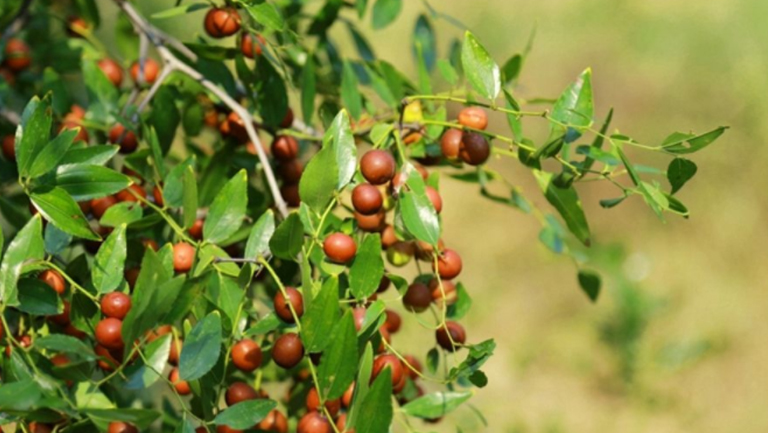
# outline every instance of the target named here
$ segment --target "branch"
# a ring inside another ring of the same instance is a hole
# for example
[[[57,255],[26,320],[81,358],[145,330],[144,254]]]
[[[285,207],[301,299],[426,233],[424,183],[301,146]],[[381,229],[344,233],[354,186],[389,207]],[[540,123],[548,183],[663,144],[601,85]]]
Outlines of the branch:
[[[265,176],[279,212],[285,218],[288,214],[287,205],[281,194],[273,171],[266,154],[263,149],[259,138],[253,125],[254,119],[250,112],[219,87],[204,77],[201,73],[178,58],[173,53],[166,45],[172,47],[192,61],[196,60],[196,55],[180,42],[167,35],[150,24],[140,15],[132,5],[124,0],[115,0],[118,6],[125,12],[137,31],[145,35],[157,50],[165,65],[164,72],[179,71],[197,81],[217,97],[243,120],[250,141],[254,143],[257,154],[264,171]],[[148,101],[147,97],[143,102]]]

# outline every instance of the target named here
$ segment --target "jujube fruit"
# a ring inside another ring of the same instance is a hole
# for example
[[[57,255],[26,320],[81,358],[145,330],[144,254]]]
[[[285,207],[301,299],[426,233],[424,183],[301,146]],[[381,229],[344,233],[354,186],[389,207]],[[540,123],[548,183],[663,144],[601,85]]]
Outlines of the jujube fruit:
[[[3,64],[9,68],[12,72],[18,72],[27,68],[31,64],[30,49],[28,45],[22,40],[15,38],[11,38],[7,40],[4,51],[4,59]]]
[[[313,411],[304,415],[300,420],[297,427],[297,433],[333,433],[333,428],[330,422],[322,415],[319,412]]]
[[[97,342],[108,349],[122,349],[124,346],[121,333],[122,325],[122,321],[115,318],[105,318],[98,323],[95,330],[95,337]]]
[[[421,312],[426,310],[432,302],[432,296],[431,291],[427,285],[419,282],[415,282],[410,285],[402,299],[403,304],[407,310],[415,312]]]
[[[277,316],[287,323],[295,323],[295,321],[289,305],[289,302],[298,317],[302,316],[304,312],[303,296],[299,291],[291,287],[286,287],[285,290],[288,298],[286,298],[281,291],[277,293],[274,298],[274,308]]]
[[[146,191],[139,184],[133,184],[128,187],[122,190],[115,194],[115,198],[120,202],[138,202],[140,201],[139,197],[146,199],[147,195]]]
[[[134,152],[138,146],[138,141],[134,132],[125,128],[124,124],[118,123],[109,130],[109,142],[120,145],[120,153],[125,154],[129,154]]]
[[[119,421],[114,421],[109,424],[108,429],[108,433],[138,433],[138,429],[131,424],[125,422]]]
[[[355,187],[352,192],[352,204],[356,211],[364,215],[371,215],[380,211],[383,205],[383,198],[381,193],[378,188],[370,184],[360,184]]]
[[[364,215],[358,212],[353,213],[359,229],[366,232],[380,232],[384,230],[386,226],[386,212],[382,209],[378,212],[371,215]]]
[[[180,376],[178,368],[173,368],[169,375],[169,380],[174,386],[178,394],[183,396],[191,394],[192,390],[188,382],[180,379]]]
[[[407,375],[414,381],[418,379],[420,374],[423,372],[423,368],[420,362],[412,355],[404,355],[403,357],[406,362],[403,362],[403,366]]]
[[[294,159],[298,156],[299,148],[298,142],[294,137],[282,135],[284,136],[277,136],[274,140],[271,146],[271,151],[275,158],[281,161],[288,161]]]
[[[272,353],[273,359],[276,364],[286,369],[292,368],[299,364],[304,355],[304,347],[298,335],[294,333],[286,333],[279,337],[275,342],[273,346]]]
[[[396,163],[394,158],[389,152],[382,150],[372,150],[365,153],[362,158],[360,163],[360,167],[363,177],[370,183],[374,185],[381,185],[387,183],[394,177],[396,169]]]
[[[461,110],[458,116],[458,120],[460,124],[466,127],[481,130],[485,130],[488,124],[488,116],[483,108],[472,106],[471,107],[467,107]]]
[[[318,392],[316,388],[312,387],[309,391],[306,398],[306,407],[308,411],[320,411],[320,400]],[[328,411],[332,417],[335,417],[341,409],[341,402],[339,398],[332,400],[326,400],[325,407]]]
[[[200,219],[196,219],[192,226],[188,230],[191,237],[196,240],[201,240],[203,236],[203,232],[204,220]]]
[[[100,219],[109,208],[117,203],[117,199],[113,196],[105,196],[105,197],[94,199],[90,202],[91,207],[91,211],[96,218]]]
[[[257,428],[265,432],[284,433],[288,433],[288,422],[286,416],[281,412],[275,409],[273,409],[257,426]]]
[[[446,248],[438,258],[436,270],[433,263],[433,269],[439,274],[442,279],[449,280],[456,278],[461,273],[462,267],[462,260],[458,253],[451,249]]]
[[[2,144],[2,152],[5,158],[11,161],[15,161],[16,157],[15,156],[15,137],[12,135],[7,135],[3,137]]]
[[[386,320],[384,324],[385,328],[391,333],[397,333],[401,326],[402,320],[399,314],[392,310],[387,309],[385,312],[386,316]]]
[[[153,59],[147,58],[144,63],[143,74],[144,83],[149,84],[153,84],[157,79],[159,74],[160,68],[159,64]],[[138,83],[140,64],[137,60],[132,65],[130,69],[130,73],[132,78],[134,82]]]
[[[250,339],[243,339],[236,343],[232,348],[231,355],[232,361],[236,368],[240,369],[241,371],[250,372],[256,369],[261,365],[262,359],[262,351],[258,343]]]
[[[55,270],[50,269],[44,271],[39,274],[38,279],[42,281],[52,288],[56,293],[60,295],[64,293],[66,286],[65,281],[63,277],[59,272]]]
[[[266,45],[266,40],[260,35],[255,36],[249,33],[244,33],[241,40],[241,50],[244,56],[252,59],[256,56],[260,56],[262,53],[262,45]]]
[[[259,395],[253,387],[243,382],[233,382],[228,388],[225,395],[225,399],[228,406],[232,406],[238,403],[259,398]]]
[[[97,363],[101,369],[107,371],[111,371],[115,369],[120,363],[112,354],[107,348],[99,344],[97,344],[94,349],[94,353],[100,357]]]
[[[371,375],[371,383],[388,367],[391,371],[391,377],[393,386],[397,385],[402,380],[404,373],[403,367],[401,361],[394,355],[386,354],[378,356],[374,359],[372,372]]]
[[[430,186],[426,186],[425,191],[427,196],[431,202],[437,214],[440,214],[442,210],[442,198],[437,190]]]
[[[69,36],[74,37],[79,37],[83,34],[89,32],[91,27],[82,17],[76,16],[72,16],[67,19],[67,32]]]
[[[174,270],[178,273],[184,273],[191,270],[195,256],[195,248],[189,244],[184,242],[179,242],[173,246],[173,260]]]
[[[216,38],[222,38],[233,35],[239,31],[241,26],[241,19],[237,11],[232,7],[218,8],[214,7],[209,10],[206,15],[204,21],[204,27],[209,36]]]
[[[48,425],[33,421],[29,423],[29,432],[32,433],[50,433],[52,432],[52,428]]]
[[[282,162],[279,167],[279,171],[280,175],[284,182],[291,183],[297,183],[300,181],[302,173],[304,168],[302,164],[297,159],[293,159],[288,161]]]
[[[48,320],[56,324],[61,326],[65,326],[69,325],[71,321],[70,319],[71,305],[69,301],[64,300],[62,301],[63,307],[63,312],[56,315],[47,316],[47,320]],[[2,337],[2,333],[0,331],[0,337]]]
[[[452,128],[445,131],[441,139],[441,151],[444,156],[449,159],[455,159],[459,157],[463,134],[463,130]]]
[[[163,195],[162,190],[159,185],[155,185],[153,189],[153,197],[155,201],[155,202],[160,208],[164,207],[164,199]]]
[[[455,284],[447,280],[438,280],[436,277],[429,281],[429,287],[432,294],[433,301],[438,304],[442,302],[444,297],[447,305],[453,305],[457,300],[457,290]],[[442,291],[440,285],[441,281],[442,283]]]
[[[119,64],[115,61],[109,58],[105,58],[98,61],[97,65],[115,87],[119,87],[122,83],[123,79],[123,71]]]
[[[216,426],[216,432],[219,433],[243,433],[243,430],[240,430],[232,428],[224,424]]]
[[[289,207],[299,207],[301,203],[299,192],[299,188],[298,184],[286,184],[281,186],[280,190],[281,194]]]
[[[398,240],[394,227],[393,225],[387,224],[381,233],[381,240],[382,248],[386,249],[395,244]]]
[[[105,295],[102,299],[100,304],[102,312],[105,316],[121,320],[127,315],[131,307],[131,300],[129,296],[121,292],[112,292]]]
[[[438,328],[435,332],[437,343],[446,350],[450,351],[454,351],[460,348],[459,345],[463,345],[466,341],[466,333],[463,327],[459,323],[452,321],[447,321],[445,326]]]
[[[172,365],[178,365],[181,351],[183,347],[183,341],[179,338],[174,338],[171,342],[171,346],[169,352],[168,363]]]
[[[355,241],[348,235],[336,232],[330,235],[326,238],[323,244],[323,248],[326,255],[330,260],[330,261],[341,264],[345,264],[352,260],[356,254],[357,250]]]
[[[490,146],[486,138],[481,134],[473,132],[466,132],[463,136],[460,154],[461,159],[468,164],[476,166],[482,164],[488,160],[491,152]]]

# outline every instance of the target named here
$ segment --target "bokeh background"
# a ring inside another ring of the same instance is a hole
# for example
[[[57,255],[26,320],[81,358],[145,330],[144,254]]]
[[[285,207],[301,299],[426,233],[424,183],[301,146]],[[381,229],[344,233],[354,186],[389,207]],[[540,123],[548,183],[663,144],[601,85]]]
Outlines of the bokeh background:
[[[616,191],[589,183],[579,188],[596,239],[590,264],[605,274],[603,293],[594,305],[578,289],[572,262],[549,252],[537,240],[540,224],[530,216],[480,198],[474,185],[443,179],[445,241],[463,254],[465,269],[462,279],[474,299],[473,311],[465,320],[471,342],[495,337],[499,347],[485,369],[491,382],[471,399],[489,422],[486,428],[469,408],[460,409],[446,425],[414,426],[417,431],[455,431],[454,422],[465,432],[550,433],[623,432],[720,432],[763,433],[768,431],[768,282],[766,171],[768,95],[768,2],[761,0],[432,0],[433,9],[453,18],[434,21],[443,57],[452,39],[464,34],[456,20],[474,32],[500,63],[524,48],[533,28],[538,28],[533,49],[524,66],[516,94],[524,98],[555,97],[586,67],[592,67],[598,119],[615,107],[613,127],[643,143],[656,144],[673,131],[707,131],[723,124],[732,127],[717,143],[692,157],[701,170],[679,195],[693,213],[688,221],[670,215],[666,223],[659,221],[638,196],[609,211],[599,207],[598,199],[614,197]],[[398,22],[381,31],[364,30],[378,55],[416,76],[409,43],[416,17],[428,10],[423,1],[407,0]],[[493,162],[542,207],[546,207],[528,171],[511,160]],[[432,337],[407,341],[400,336],[396,343],[422,355]],[[165,23],[172,32],[189,40],[190,26],[178,21]],[[334,29],[338,44],[353,54],[347,31]],[[169,2],[141,1],[143,10],[167,9]],[[492,129],[507,134],[504,117],[493,117]],[[639,152],[631,153],[638,162],[665,164]]]

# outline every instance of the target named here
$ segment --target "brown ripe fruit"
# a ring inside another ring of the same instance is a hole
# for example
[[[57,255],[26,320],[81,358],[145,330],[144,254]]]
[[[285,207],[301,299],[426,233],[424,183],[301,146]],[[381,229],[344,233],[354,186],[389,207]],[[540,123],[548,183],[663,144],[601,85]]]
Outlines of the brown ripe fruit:
[[[288,297],[287,300],[281,291],[277,293],[274,298],[274,308],[277,315],[279,317],[286,323],[295,323],[295,321],[289,305],[289,302],[298,317],[302,316],[304,312],[303,296],[299,291],[292,287],[286,287],[285,291]]]
[[[101,358],[96,362],[100,368],[105,371],[111,371],[115,369],[120,363],[112,354],[107,348],[101,345],[96,345],[94,349],[95,354]]]
[[[341,264],[345,264],[351,261],[355,257],[357,250],[355,241],[348,235],[338,232],[330,235],[326,238],[323,244],[323,248],[326,255],[330,261]]]
[[[223,425],[218,425],[216,428],[216,432],[219,433],[243,433],[243,430],[238,430],[230,427],[226,425],[222,424]]]
[[[236,9],[230,7],[220,8],[213,7],[209,10],[205,16],[204,25],[206,31],[208,35],[214,38],[222,38],[233,35],[239,31],[241,26],[241,19]]]
[[[263,36],[259,35],[255,36],[249,33],[243,33],[241,41],[241,50],[244,56],[251,59],[262,54],[262,45],[266,45],[266,41]]]
[[[2,152],[5,158],[10,161],[15,161],[16,157],[15,156],[15,137],[12,135],[7,135],[3,137],[2,144]]]
[[[386,213],[383,208],[380,211],[372,215],[364,215],[355,211],[354,216],[359,229],[366,232],[382,232],[386,227]]]
[[[463,136],[460,154],[461,159],[468,164],[476,166],[482,164],[488,160],[491,152],[490,146],[486,138],[481,134],[473,132],[466,132]]]
[[[387,354],[378,356],[374,360],[371,378],[371,383],[383,372],[385,368],[389,368],[391,371],[391,376],[393,387],[399,384],[403,378],[404,374],[404,370],[401,361],[394,355]]]
[[[298,184],[284,184],[280,189],[281,194],[289,207],[299,207],[301,203],[299,192],[299,188]]]
[[[412,355],[404,355],[403,357],[406,362],[402,363],[407,376],[414,380],[414,381],[418,379],[420,374],[423,372],[423,368],[419,360]]]
[[[289,107],[284,117],[279,125],[282,128],[287,129],[285,128],[289,128],[293,125],[294,119],[294,115],[293,110]]]
[[[431,291],[427,285],[419,282],[415,282],[409,286],[402,300],[404,307],[410,311],[417,312],[417,313],[425,311],[430,305],[432,301],[432,296]]]
[[[301,162],[296,159],[292,159],[292,160],[281,163],[279,167],[279,172],[282,179],[285,183],[295,184],[299,182],[304,168]]]
[[[450,280],[456,278],[461,273],[462,267],[462,262],[461,258],[457,252],[451,249],[446,248],[438,258],[438,261],[436,269],[433,263],[433,271],[437,272],[443,280]]]
[[[124,276],[128,285],[132,291],[135,286],[136,282],[140,273],[140,268],[135,267],[124,270]]]
[[[110,423],[108,427],[108,433],[138,433],[138,429],[131,424],[119,421],[115,421]]]
[[[289,370],[299,364],[304,355],[304,347],[298,335],[294,333],[286,333],[279,337],[274,344],[272,353],[273,359],[278,366]]]
[[[131,306],[131,300],[129,296],[120,292],[111,292],[103,297],[100,304],[102,313],[107,317],[115,318],[115,319],[123,320],[130,310]]]
[[[45,424],[39,423],[34,421],[29,423],[29,425],[28,429],[30,433],[51,433],[52,431],[51,427]]]
[[[443,204],[442,203],[442,198],[437,190],[430,186],[426,186],[425,191],[427,196],[431,202],[437,214],[441,214]]]
[[[83,109],[76,105],[73,104],[71,113],[66,114],[62,120],[62,123],[59,129],[59,133],[70,129],[77,130],[77,134],[75,135],[74,142],[82,141],[88,143],[89,137],[87,130],[82,125],[82,121],[85,113]]]
[[[458,116],[458,122],[462,125],[466,127],[481,130],[485,130],[488,124],[488,117],[484,109],[472,105],[471,107],[467,107],[461,110]]]
[[[183,347],[183,343],[181,339],[177,338],[174,338],[171,343],[168,359],[168,363],[172,365],[178,365],[181,351]]]
[[[383,205],[383,196],[377,187],[370,184],[363,183],[354,187],[352,194],[352,202],[353,206],[357,212],[363,215],[372,215],[380,211]]]
[[[164,208],[164,199],[163,195],[162,190],[159,185],[155,185],[153,188],[153,192],[152,192],[155,203],[162,208],[163,206]]]
[[[139,202],[138,196],[146,199],[147,195],[146,191],[138,184],[133,184],[128,187],[122,190],[115,194],[115,198],[120,202]]]
[[[306,398],[306,406],[308,411],[320,411],[320,400],[318,392],[316,388],[312,387],[309,391]],[[331,417],[335,417],[339,412],[341,408],[341,399],[336,399],[334,400],[329,400],[325,402],[325,407],[328,411],[330,413]]]
[[[7,40],[4,52],[4,65],[14,72],[18,72],[24,70],[31,64],[30,49],[28,45],[22,40],[14,38],[11,38]]]
[[[387,275],[383,275],[381,279],[376,293],[382,293],[386,291],[389,287],[391,285],[391,281]]]
[[[191,237],[196,240],[201,240],[203,236],[203,232],[204,220],[202,219],[197,219],[193,224],[188,230]]]
[[[433,302],[438,304],[442,303],[444,298],[447,305],[452,305],[456,303],[457,299],[457,292],[455,284],[447,280],[438,280],[437,278],[433,278],[428,285],[431,291]],[[440,282],[442,282],[442,291],[440,287]]]
[[[364,321],[366,313],[366,308],[362,307],[355,307],[352,311],[355,326],[358,333],[362,328]]]
[[[441,151],[444,156],[449,159],[455,159],[459,157],[463,134],[463,130],[452,128],[445,131],[441,139]]]
[[[112,196],[105,196],[105,197],[94,199],[90,202],[92,214],[98,219],[102,217],[108,208],[109,208],[117,203],[117,199]]]
[[[234,366],[242,371],[250,372],[260,367],[262,360],[262,351],[258,343],[250,339],[243,339],[238,342],[232,347],[231,356]]]
[[[174,270],[178,273],[183,273],[187,272],[191,269],[194,262],[195,254],[196,252],[194,247],[187,243],[183,242],[179,242],[173,246],[173,258]]]
[[[109,58],[105,58],[100,60],[97,64],[101,70],[115,87],[120,87],[122,83],[123,79],[123,71],[119,64],[115,61]]]
[[[304,415],[299,421],[296,432],[299,433],[333,433],[333,427],[327,419],[317,411],[313,411]]]
[[[44,282],[52,288],[59,295],[63,294],[66,288],[65,280],[62,276],[58,271],[49,269],[44,271],[39,274],[38,279]]]
[[[81,35],[90,31],[91,27],[83,18],[76,16],[72,16],[67,19],[67,32],[69,36],[74,37],[80,37]]]
[[[61,326],[65,327],[71,323],[70,317],[71,305],[69,301],[63,300],[63,309],[62,313],[56,315],[48,316],[47,319],[51,322]],[[2,337],[2,333],[0,331],[0,337]]]
[[[118,350],[123,348],[124,346],[121,333],[122,325],[122,321],[115,318],[105,318],[98,323],[95,330],[95,337],[97,342],[108,349]]]
[[[238,403],[259,398],[259,395],[254,388],[244,382],[234,382],[228,388],[225,395],[225,399],[228,406],[232,406]]]
[[[297,158],[299,151],[299,146],[297,140],[291,136],[277,136],[274,140],[271,146],[271,151],[275,158],[281,161],[287,161]]]
[[[157,79],[159,74],[160,68],[159,64],[154,60],[149,58],[144,62],[143,74],[144,84],[153,84]],[[132,78],[134,82],[139,83],[139,73],[140,65],[138,60],[131,65],[130,72]]]
[[[384,326],[387,330],[389,332],[393,334],[398,332],[401,326],[402,320],[399,314],[392,310],[387,309],[385,312],[386,316],[386,320]]]
[[[394,227],[388,223],[381,233],[381,239],[382,249],[386,249],[393,245],[398,241]]]
[[[424,130],[415,130],[417,131],[412,131],[407,133],[403,138],[403,141],[405,145],[410,145],[416,143],[422,139]]]
[[[443,349],[450,351],[457,351],[466,341],[466,333],[463,327],[459,323],[452,321],[447,321],[444,327],[442,327],[436,330],[435,334],[437,342]]]
[[[281,412],[275,409],[274,408],[256,427],[260,430],[265,432],[282,433],[288,433],[288,422],[286,416]]]
[[[228,129],[224,135],[230,134],[237,140],[241,142],[246,142],[249,138],[245,124],[245,121],[240,117],[238,113],[231,111],[228,115],[225,121]]]
[[[372,150],[365,153],[360,162],[360,168],[363,175],[368,182],[374,185],[381,185],[390,181],[395,174],[396,166],[395,159],[389,152],[381,150]]]
[[[178,368],[173,368],[169,375],[169,380],[174,386],[178,394],[183,396],[191,394],[192,391],[188,382],[180,379],[179,371]]]
[[[109,142],[120,146],[120,153],[125,154],[129,154],[134,152],[138,146],[138,141],[136,135],[131,131],[126,129],[121,123],[117,123],[109,130]]]

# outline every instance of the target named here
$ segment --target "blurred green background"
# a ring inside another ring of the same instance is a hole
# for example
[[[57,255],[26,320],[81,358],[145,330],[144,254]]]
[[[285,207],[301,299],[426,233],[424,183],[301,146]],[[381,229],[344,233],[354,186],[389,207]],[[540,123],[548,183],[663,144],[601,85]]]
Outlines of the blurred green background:
[[[474,299],[473,311],[465,321],[472,343],[495,337],[499,349],[485,369],[491,382],[471,400],[489,420],[485,429],[472,411],[463,407],[441,426],[413,426],[420,431],[455,431],[451,424],[458,423],[464,432],[481,431],[520,433],[597,432],[768,432],[768,297],[765,292],[768,200],[764,193],[768,172],[764,169],[768,83],[768,3],[763,0],[476,0],[433,0],[435,10],[455,18],[477,35],[500,64],[523,49],[534,26],[538,29],[532,52],[525,64],[516,94],[522,98],[555,97],[586,67],[592,67],[597,117],[603,118],[611,106],[617,109],[612,127],[646,144],[657,144],[672,131],[707,131],[723,124],[733,127],[714,145],[692,157],[700,172],[678,196],[693,213],[689,221],[671,216],[662,224],[637,195],[612,210],[601,209],[597,200],[616,196],[616,191],[593,182],[578,186],[596,239],[591,265],[607,275],[601,299],[593,306],[578,289],[572,262],[547,251],[538,241],[539,223],[532,217],[480,198],[474,185],[443,179],[445,241],[463,254],[465,269],[462,279]],[[427,10],[422,1],[408,0],[397,23],[381,31],[371,31],[369,25],[362,26],[378,55],[416,76],[409,43],[417,16]],[[529,172],[511,160],[493,162],[542,207],[546,208]],[[451,40],[464,32],[449,20],[435,20],[442,57],[446,55]],[[395,344],[423,356],[432,336],[408,340],[398,334]],[[338,27],[333,33],[348,55],[355,56],[347,31]],[[190,28],[166,21],[179,37],[191,39]],[[639,163],[666,164],[640,152],[630,155]],[[493,117],[492,129],[508,135],[504,117]],[[144,10],[164,8],[159,2],[141,2]],[[538,119],[527,123],[533,132]],[[405,325],[417,326],[408,317]]]

